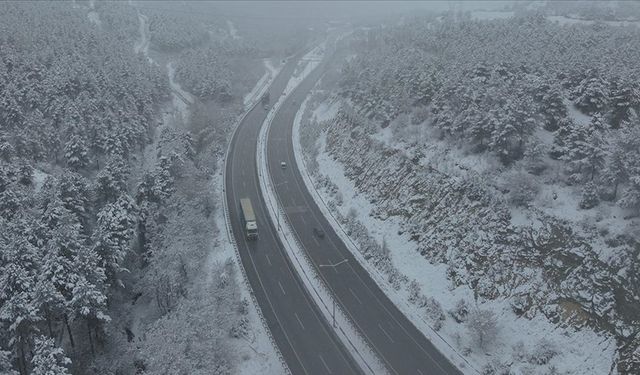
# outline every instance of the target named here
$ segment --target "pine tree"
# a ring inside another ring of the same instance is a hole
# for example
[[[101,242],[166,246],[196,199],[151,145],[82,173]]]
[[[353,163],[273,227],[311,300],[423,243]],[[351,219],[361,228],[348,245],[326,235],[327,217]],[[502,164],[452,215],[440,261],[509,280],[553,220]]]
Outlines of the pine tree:
[[[549,86],[549,90],[543,94],[539,107],[544,119],[544,128],[550,131],[554,131],[559,128],[561,120],[567,116],[567,110],[563,100],[562,94],[559,87],[555,86]]]
[[[576,106],[587,113],[590,114],[597,112],[603,112],[606,108],[609,98],[609,91],[603,79],[598,77],[584,79],[576,90],[577,97],[576,102]]]
[[[18,360],[18,368],[25,372],[27,367],[27,356],[30,351],[31,337],[38,332],[38,324],[42,319],[39,311],[38,304],[33,292],[36,284],[36,276],[38,272],[38,258],[36,249],[22,236],[25,225],[21,223],[11,225],[6,223],[2,223],[3,233],[0,233],[0,322],[4,330],[9,336],[9,344]]]
[[[66,162],[67,166],[75,170],[80,170],[86,168],[90,161],[88,156],[89,150],[85,140],[81,137],[76,135],[72,135],[70,139],[66,143],[64,147],[64,155]]]
[[[11,363],[11,353],[9,352],[0,350],[0,374],[7,375],[18,375],[19,373],[13,369],[13,367]]]
[[[96,194],[97,192],[99,202],[104,203],[113,202],[123,193],[127,192],[127,184],[129,176],[129,167],[125,160],[117,156],[113,156],[109,161],[103,170],[97,175],[96,182]]]
[[[98,214],[97,232],[94,236],[95,250],[100,259],[100,265],[104,268],[109,279],[115,281],[117,273],[123,270],[121,263],[127,253],[130,249],[134,233],[135,215],[135,207],[130,197],[126,194],[122,194],[115,202],[105,205]]]
[[[31,360],[32,368],[31,375],[71,375],[67,367],[71,364],[71,360],[65,356],[64,351],[60,348],[55,346],[54,339],[48,338],[44,336],[35,337],[34,354]]]
[[[632,113],[632,109],[640,104],[640,93],[635,90],[630,84],[617,82],[611,93],[611,99],[610,103],[611,109],[608,117],[612,128],[617,129],[620,127],[623,122],[629,121]]]

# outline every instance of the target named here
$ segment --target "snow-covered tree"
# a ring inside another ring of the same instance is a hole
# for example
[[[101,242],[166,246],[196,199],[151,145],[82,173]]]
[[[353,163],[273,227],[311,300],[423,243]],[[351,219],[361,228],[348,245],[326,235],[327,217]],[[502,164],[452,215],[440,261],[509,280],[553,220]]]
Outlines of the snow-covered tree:
[[[105,268],[106,273],[110,280],[116,280],[116,274],[122,270],[122,261],[130,249],[134,233],[135,217],[135,205],[129,196],[124,192],[114,203],[110,203],[104,206],[98,214],[97,230],[94,236],[95,246],[95,250],[100,258],[100,265]]]
[[[66,357],[62,348],[56,347],[54,339],[43,336],[40,336],[35,338],[34,352],[31,361],[32,369],[30,374],[37,375],[70,375],[68,367],[71,363],[70,359]]]
[[[498,334],[497,318],[493,312],[489,310],[474,309],[469,314],[466,323],[465,323],[471,336],[473,342],[481,349],[485,349],[494,342]]]
[[[85,168],[89,163],[89,149],[85,141],[82,137],[76,135],[72,135],[70,139],[66,143],[64,147],[64,155],[67,165],[71,168],[75,170],[79,170]]]
[[[609,90],[605,81],[599,77],[590,78],[584,79],[577,88],[575,94],[577,97],[576,102],[576,106],[587,113],[591,114],[597,112],[604,112],[608,104],[609,96]]]
[[[116,156],[112,156],[103,170],[98,173],[96,180],[96,192],[100,201],[105,203],[114,201],[123,193],[127,191],[127,185],[129,174],[129,167],[123,158]]]

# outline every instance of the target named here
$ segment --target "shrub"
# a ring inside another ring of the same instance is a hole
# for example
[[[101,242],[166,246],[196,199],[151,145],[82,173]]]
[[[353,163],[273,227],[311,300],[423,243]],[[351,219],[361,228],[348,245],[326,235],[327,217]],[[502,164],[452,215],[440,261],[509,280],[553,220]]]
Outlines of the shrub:
[[[599,196],[598,191],[595,185],[591,181],[584,186],[582,193],[582,198],[578,206],[582,209],[590,209],[598,205],[600,200],[599,201]]]

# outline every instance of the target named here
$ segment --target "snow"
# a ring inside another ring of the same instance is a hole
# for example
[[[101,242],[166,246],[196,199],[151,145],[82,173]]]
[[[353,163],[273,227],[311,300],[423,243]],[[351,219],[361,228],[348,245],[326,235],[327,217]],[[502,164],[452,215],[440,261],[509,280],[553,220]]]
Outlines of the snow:
[[[269,59],[264,59],[263,62],[266,70],[264,74],[249,93],[244,96],[243,101],[244,106],[245,110],[250,109],[256,102],[260,100],[263,95],[268,89],[268,88],[275,77],[279,72],[281,68],[279,67],[274,67]]]
[[[238,31],[234,24],[231,20],[227,20],[226,22],[229,30],[229,35],[234,39],[241,39],[241,38],[238,33]]]
[[[505,19],[512,18],[515,13],[508,11],[474,11],[470,13],[472,18],[478,20],[486,20]]]
[[[549,365],[569,374],[608,373],[615,357],[616,341],[611,337],[601,335],[587,328],[575,331],[570,328],[559,328],[540,315],[530,320],[516,316],[507,300],[477,301],[477,308],[492,310],[496,314],[499,324],[499,336],[487,354],[475,350],[461,358],[462,352],[470,343],[466,328],[448,317],[437,335],[427,323],[416,306],[408,303],[408,291],[404,288],[397,292],[388,283],[385,277],[363,259],[354,247],[350,246],[353,253],[389,297],[439,349],[461,368],[464,373],[473,373],[495,359],[505,362],[515,362],[513,370],[541,374],[546,373],[548,369],[512,359],[512,347],[522,340],[528,353],[543,338],[550,340],[561,352],[550,361]],[[355,186],[345,175],[343,166],[334,160],[324,149],[325,135],[319,139],[321,151],[317,159],[320,173],[328,177],[337,187],[345,203],[337,208],[345,216],[353,208],[357,217],[370,231],[372,236],[386,242],[391,252],[392,265],[411,280],[416,280],[421,287],[422,293],[437,300],[445,311],[452,309],[460,298],[470,301],[474,300],[473,290],[465,286],[454,288],[447,278],[447,267],[443,264],[431,264],[418,252],[415,243],[408,238],[408,233],[402,234],[399,218],[394,217],[384,220],[377,219],[371,216],[373,205],[363,196],[357,193]],[[296,119],[294,131],[296,159],[312,195],[340,236],[347,236],[325,203],[333,199],[331,195],[323,190],[316,191],[311,178],[305,168],[299,138],[300,119]],[[575,216],[576,203],[568,192],[560,191],[558,200],[566,199],[566,216]],[[386,143],[391,137],[390,130],[385,129],[374,137]],[[521,211],[513,220],[524,224],[531,220]],[[353,239],[346,238],[345,243],[349,245]],[[321,104],[318,110],[326,108]]]
[[[34,169],[33,176],[34,189],[36,193],[39,192],[43,185],[45,181],[50,175],[46,173],[39,169]]]
[[[565,98],[563,101],[567,108],[567,113],[569,117],[577,124],[585,127],[589,125],[591,121],[591,116],[583,113],[576,107],[574,103],[569,100]]]
[[[292,77],[289,81],[284,91],[285,95],[289,93],[312,71],[319,65],[323,58],[326,44],[327,43],[323,43],[313,49],[301,58]]]
[[[188,122],[189,114],[189,105],[193,103],[194,99],[192,95],[186,91],[182,89],[180,85],[176,82],[174,78],[175,74],[175,69],[173,66],[173,62],[169,62],[166,66],[168,74],[170,86],[171,87],[172,99],[174,106],[178,110],[181,115],[184,122]]]
[[[150,64],[155,62],[150,58],[149,53],[149,47],[150,43],[149,32],[148,17],[138,11],[138,18],[140,23],[139,27],[140,35],[140,40],[134,44],[134,51],[136,54],[142,52],[147,58]]]
[[[96,1],[92,0],[89,3],[89,10],[87,14],[87,16],[90,22],[94,23],[96,26],[101,27],[101,21],[99,15],[95,10],[95,2]],[[75,6],[75,1],[74,4]]]
[[[570,17],[564,16],[547,16],[547,19],[552,22],[555,22],[562,25],[567,25],[584,24],[588,25],[596,23],[601,23],[606,24],[612,26],[636,26],[636,27],[640,26],[640,21],[613,21],[597,20],[599,21],[592,20],[588,20]]]

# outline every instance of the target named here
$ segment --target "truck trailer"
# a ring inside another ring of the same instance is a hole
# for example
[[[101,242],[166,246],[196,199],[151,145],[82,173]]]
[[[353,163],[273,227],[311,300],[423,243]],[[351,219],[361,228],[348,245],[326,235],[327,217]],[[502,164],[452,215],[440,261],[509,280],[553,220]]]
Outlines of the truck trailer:
[[[258,231],[257,224],[254,212],[251,201],[248,197],[240,199],[241,211],[241,215],[243,226],[247,240],[258,240]]]

